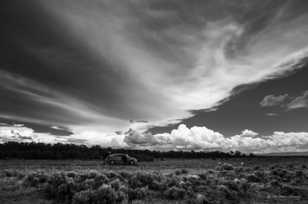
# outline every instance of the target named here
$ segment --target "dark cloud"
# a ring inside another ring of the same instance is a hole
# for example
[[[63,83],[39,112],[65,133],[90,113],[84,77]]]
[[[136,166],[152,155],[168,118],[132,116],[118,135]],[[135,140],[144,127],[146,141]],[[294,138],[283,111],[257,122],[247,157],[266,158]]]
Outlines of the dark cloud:
[[[133,0],[129,1],[95,0],[88,2],[80,0],[36,0],[29,2],[14,0],[4,0],[0,9],[1,32],[0,37],[0,116],[3,121],[9,120],[24,123],[36,132],[40,131],[53,134],[73,134],[76,142],[88,141],[117,145],[123,141],[111,132],[123,132],[133,125],[128,120],[142,123],[139,128],[143,129],[177,123],[181,120],[186,121],[188,127],[210,120],[216,124],[214,128],[223,131],[229,131],[233,125],[237,130],[244,119],[233,120],[225,125],[235,115],[248,117],[248,113],[259,119],[266,113],[252,105],[250,99],[243,100],[236,92],[237,87],[255,84],[286,75],[302,66],[296,66],[304,59],[308,52],[307,42],[308,30],[307,21],[308,17],[307,12],[308,5],[306,1],[266,0],[262,1],[248,0],[194,0],[190,1],[182,0],[153,0],[147,1]],[[255,111],[237,114],[232,109],[243,112],[254,107]],[[269,93],[264,91],[261,96],[272,94],[281,95],[282,91]],[[261,100],[259,93],[252,93],[252,98]],[[206,116],[203,110],[211,110]],[[237,105],[233,105],[233,101],[239,101]],[[102,142],[101,136],[107,141]],[[130,140],[137,139],[131,136]],[[302,125],[296,124],[294,128]]]

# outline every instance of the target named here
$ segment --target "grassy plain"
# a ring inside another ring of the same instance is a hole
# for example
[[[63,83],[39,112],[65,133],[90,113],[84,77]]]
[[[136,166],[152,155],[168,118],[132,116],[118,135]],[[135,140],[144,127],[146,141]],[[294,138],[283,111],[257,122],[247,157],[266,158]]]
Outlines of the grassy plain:
[[[260,158],[206,159],[167,160],[141,163],[137,166],[113,166],[103,165],[102,161],[56,160],[0,160],[0,204],[32,204],[71,203],[77,204],[122,203],[181,203],[236,204],[241,203],[266,204],[279,203],[283,204],[308,203],[308,157],[266,157]]]

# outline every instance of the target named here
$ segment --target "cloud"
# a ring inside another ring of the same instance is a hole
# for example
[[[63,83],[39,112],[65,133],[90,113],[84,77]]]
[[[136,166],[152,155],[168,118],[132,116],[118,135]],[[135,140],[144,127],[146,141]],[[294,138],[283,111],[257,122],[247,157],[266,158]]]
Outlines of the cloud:
[[[278,116],[278,114],[276,113],[266,113],[267,116],[272,116],[270,117]]]
[[[173,130],[169,133],[163,133],[154,135],[150,133],[146,133],[133,130],[127,131],[124,141],[128,144],[135,147],[141,147],[154,149],[167,150],[191,150],[214,149],[219,149],[227,145],[224,136],[220,133],[207,128],[208,127],[196,127],[188,128],[186,125],[182,124],[178,126],[178,128]]]
[[[246,129],[242,131],[241,135],[243,136],[254,137],[260,135],[258,133],[251,130]]]
[[[300,96],[295,97],[291,102],[287,104],[287,108],[290,110],[302,108],[308,108],[308,90],[306,91]]]
[[[249,26],[252,22],[248,19],[245,24],[229,16],[224,16],[212,18],[204,11],[192,14],[177,7],[185,5],[181,1],[168,9],[158,8],[154,6],[152,2],[142,3],[134,1],[124,3],[96,0],[86,5],[81,0],[75,1],[67,0],[62,2],[58,1],[43,1],[42,5],[57,19],[65,24],[68,29],[68,33],[94,53],[110,64],[110,69],[127,76],[128,84],[123,84],[119,81],[110,85],[116,87],[113,91],[122,90],[120,99],[114,98],[115,101],[125,101],[125,104],[109,109],[109,114],[120,119],[127,118],[135,120],[146,120],[153,122],[181,119],[191,116],[188,110],[193,110],[211,108],[220,101],[227,98],[232,94],[232,90],[239,85],[258,82],[277,77],[287,71],[295,69],[295,65],[307,54],[307,47],[305,43],[307,39],[308,28],[306,24],[307,16],[303,14],[286,21],[281,20],[288,10],[283,7],[276,15],[272,15],[269,23],[253,34],[248,32]],[[218,2],[216,6],[227,10],[231,8]],[[253,5],[247,6],[253,8]],[[241,44],[242,48],[238,49]]]
[[[74,128],[74,133],[69,137],[68,138],[68,142],[71,142],[75,144],[82,144],[91,146],[96,145],[98,145],[104,147],[112,147],[116,148],[120,147],[127,148],[128,146],[124,141],[124,135],[118,134],[114,132],[109,133],[104,131],[104,127],[91,126],[89,127],[78,127]]]
[[[240,134],[229,137],[203,126],[194,126],[189,128],[183,123],[169,133],[153,134],[144,131],[129,129],[127,132],[107,134],[95,131],[89,131],[86,129],[79,129],[79,132],[69,136],[58,136],[47,133],[39,133],[21,124],[9,125],[3,123],[0,127],[0,143],[11,142],[40,142],[53,144],[58,143],[66,143],[91,145],[99,145],[103,147],[126,148],[148,149],[165,151],[172,150],[183,150],[210,151],[214,150],[225,151],[238,150],[244,152],[251,152],[258,153],[308,151],[308,132],[288,132],[276,131],[271,135],[263,136],[251,130],[245,129]]]
[[[66,141],[65,137],[61,137],[57,136],[47,133],[40,133],[36,132],[32,129],[25,126],[21,124],[17,124],[11,125],[5,124],[7,125],[1,125],[0,128],[0,143],[11,142],[30,142],[51,143],[51,144],[58,143],[65,143]]]
[[[281,106],[283,106],[287,99],[288,101],[289,97],[288,94],[282,94],[284,95],[279,95],[277,96],[273,95],[269,95],[265,96],[261,102],[260,103],[261,106],[264,107]]]
[[[206,128],[207,127],[194,127],[189,129],[183,124],[178,127],[178,129],[172,130],[170,134],[166,133],[153,135],[150,133],[141,133],[137,131],[131,130],[127,132],[124,141],[129,145],[137,147],[143,146],[147,148],[151,147],[150,148],[166,150],[175,150],[173,149],[181,150],[179,149],[185,150],[202,149],[203,147],[212,148],[219,148],[222,144],[219,142],[223,142],[223,136],[219,133]]]
[[[53,126],[50,128],[57,130],[64,130],[64,129],[58,126]]]
[[[256,83],[282,76],[287,72],[298,69],[302,59],[308,55],[307,35],[308,37],[307,13],[294,11],[289,4],[281,4],[273,6],[263,2],[250,1],[244,4],[221,1],[203,1],[193,4],[183,1],[129,1],[93,0],[89,3],[82,0],[43,0],[33,4],[37,10],[18,10],[18,15],[33,17],[34,26],[21,20],[30,18],[20,18],[21,23],[30,26],[23,30],[24,26],[4,23],[9,29],[3,29],[8,37],[9,43],[16,45],[16,52],[9,52],[9,59],[3,59],[4,63],[11,65],[1,67],[0,77],[1,117],[23,121],[41,123],[51,126],[64,126],[73,132],[71,137],[76,141],[86,141],[91,144],[113,145],[124,145],[122,136],[113,132],[118,131],[122,132],[130,128],[129,120],[150,121],[137,127],[144,130],[149,127],[168,125],[192,116],[191,110],[211,109],[232,96],[234,88],[244,84]],[[213,137],[225,141],[219,132],[212,132],[208,129],[193,128],[193,133],[207,131],[208,136],[197,134],[193,137],[187,139],[181,136],[186,129],[182,127],[170,135],[166,134],[151,138],[152,142],[172,146],[174,142],[179,147],[188,148],[218,147],[219,143],[212,142]],[[128,143],[146,143],[145,139],[136,135],[128,137]],[[13,38],[16,34],[9,33],[20,28],[24,38]],[[47,38],[34,38],[38,32]],[[192,141],[195,137],[201,140],[201,144]],[[16,9],[11,9],[14,15]]]
[[[19,100],[12,108],[9,103],[4,105],[6,105],[5,109],[14,109],[14,111],[3,111],[0,113],[0,117],[4,118],[49,125],[52,124],[56,124],[52,127],[58,127],[64,124],[68,127],[71,125],[73,126],[82,123],[83,125],[88,124],[105,124],[105,131],[110,131],[128,124],[128,122],[117,118],[101,114],[97,112],[95,107],[87,102],[77,97],[74,97],[67,93],[64,93],[59,90],[54,89],[44,84],[18,74],[13,74],[7,71],[1,70],[0,71],[0,92],[5,93],[14,93],[16,97],[21,97],[22,103],[21,105]],[[44,109],[39,112],[39,118],[36,112],[37,109]],[[5,98],[6,101],[10,101],[10,98]],[[17,108],[21,106],[24,107],[20,110]],[[30,102],[31,108],[28,107]]]
[[[133,147],[166,150],[217,150],[224,151],[237,150],[245,152],[265,153],[270,152],[299,151],[308,151],[308,132],[285,132],[275,131],[272,135],[266,136],[261,136],[257,133],[251,130],[246,129],[240,134],[229,137],[227,137],[218,132],[212,130],[206,127],[202,127],[194,126],[190,128],[183,124],[182,124],[178,126],[178,128],[173,130],[169,133],[156,134],[144,133],[132,130],[128,131],[124,140],[128,145]]]
[[[149,133],[144,133],[140,132],[130,129],[128,131],[124,133],[125,137],[124,138],[124,142],[129,145],[127,146],[136,147],[140,147],[144,146],[147,147],[153,145],[157,145],[158,143],[157,139],[151,134]]]
[[[28,143],[32,142],[39,143],[50,143],[48,144],[63,143],[80,144],[93,146],[94,145],[99,145],[103,147],[127,147],[127,145],[123,142],[124,138],[114,133],[110,134],[105,134],[99,131],[90,131],[81,129],[77,132],[69,136],[61,136],[48,133],[35,132],[32,128],[27,127],[22,124],[16,124],[12,125],[6,124],[2,124],[0,127],[0,143],[13,142],[23,142]],[[60,129],[57,126],[56,129]]]
[[[302,95],[298,96],[290,96],[287,94],[275,96],[276,95],[268,95],[264,97],[260,104],[262,107],[270,107],[279,106],[286,109],[287,110],[292,110],[302,108],[308,108],[308,90],[305,90]],[[273,116],[277,115],[278,114],[269,113],[266,115]]]

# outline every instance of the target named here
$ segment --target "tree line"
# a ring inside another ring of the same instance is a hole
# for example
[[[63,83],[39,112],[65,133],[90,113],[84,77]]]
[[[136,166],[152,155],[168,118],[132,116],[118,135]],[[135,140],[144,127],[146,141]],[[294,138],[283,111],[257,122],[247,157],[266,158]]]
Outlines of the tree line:
[[[204,151],[158,151],[146,150],[128,149],[124,149],[104,148],[100,146],[93,146],[89,147],[85,145],[65,144],[57,143],[59,144],[32,143],[28,143],[8,142],[6,143],[0,144],[0,159],[34,159],[61,160],[70,159],[87,160],[91,160],[104,159],[108,155],[114,153],[124,153],[137,158],[140,161],[152,161],[155,159],[176,158],[189,159],[212,158],[222,158],[245,157],[251,157],[256,155],[251,154],[247,155],[238,151],[225,152],[217,151],[210,151],[212,152]]]

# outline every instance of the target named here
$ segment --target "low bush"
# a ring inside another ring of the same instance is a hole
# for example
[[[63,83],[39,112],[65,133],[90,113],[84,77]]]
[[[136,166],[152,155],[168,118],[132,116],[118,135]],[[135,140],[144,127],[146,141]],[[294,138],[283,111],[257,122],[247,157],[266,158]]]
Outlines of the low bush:
[[[93,203],[102,204],[114,204],[122,201],[119,197],[117,192],[109,185],[104,184],[96,190],[92,192],[92,193],[90,196],[91,200]]]
[[[246,177],[248,182],[253,182],[258,183],[256,182],[261,182],[261,178],[255,174],[248,174],[250,175],[246,175],[248,176]]]
[[[41,172],[37,173],[32,173],[26,176],[23,183],[25,186],[32,187],[40,187],[38,186],[44,183],[47,182],[48,178],[48,176]]]
[[[167,199],[174,200],[181,200],[185,198],[186,194],[186,193],[185,189],[173,186],[173,187],[170,188],[165,191],[164,194]]]
[[[86,190],[75,193],[72,200],[72,204],[87,204],[91,203],[92,192],[88,189]]]
[[[49,174],[45,172],[32,172],[27,174],[23,179],[23,186],[35,188],[42,190],[47,198],[52,200],[56,203],[77,204],[125,203],[133,201],[145,201],[155,199],[161,200],[185,201],[192,203],[200,203],[213,204],[224,203],[228,204],[243,203],[257,195],[265,197],[270,196],[298,196],[302,198],[308,198],[308,188],[304,188],[308,181],[307,172],[305,169],[295,168],[293,169],[276,165],[268,169],[260,168],[249,168],[241,166],[236,166],[226,163],[222,163],[217,166],[215,170],[207,170],[199,174],[191,174],[185,169],[181,169],[168,174],[164,174],[157,172],[129,172],[125,171],[115,172],[116,171],[101,172],[93,171],[85,173],[72,171],[64,173],[57,172]],[[8,179],[13,179],[18,178],[18,173],[14,172],[4,172]]]
[[[144,200],[149,194],[148,188],[146,187],[140,187],[142,188],[128,189],[127,196],[128,194],[128,199],[129,201],[138,200]]]
[[[180,170],[176,170],[175,173],[177,175],[187,174],[188,172],[188,170],[186,169],[178,169]]]

